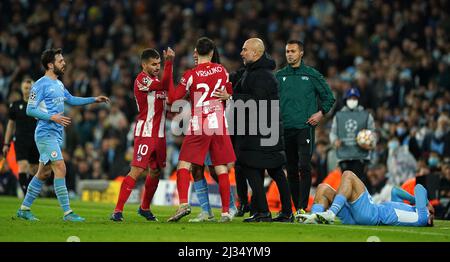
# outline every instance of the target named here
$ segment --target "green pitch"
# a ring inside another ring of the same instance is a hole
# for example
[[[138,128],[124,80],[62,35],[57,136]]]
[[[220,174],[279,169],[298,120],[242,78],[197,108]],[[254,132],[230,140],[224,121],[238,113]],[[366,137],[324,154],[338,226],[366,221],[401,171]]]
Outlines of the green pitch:
[[[17,198],[5,197],[0,197],[0,241],[4,242],[19,241],[48,241],[65,242],[71,236],[78,236],[82,242],[97,241],[175,241],[179,242],[194,241],[221,241],[225,242],[234,241],[247,241],[266,242],[279,241],[286,242],[309,241],[358,241],[365,242],[371,236],[377,237],[382,241],[450,241],[450,221],[435,221],[435,228],[424,228],[376,226],[316,225],[304,225],[297,223],[290,224],[278,223],[243,223],[241,218],[237,218],[231,223],[226,224],[212,223],[193,224],[187,222],[188,218],[198,214],[200,208],[194,208],[191,215],[177,223],[166,223],[167,218],[175,212],[176,207],[153,207],[153,211],[158,217],[161,222],[147,222],[135,212],[139,205],[126,205],[124,215],[125,221],[121,223],[114,223],[108,219],[113,208],[114,204],[103,204],[72,201],[71,207],[80,215],[86,218],[87,222],[81,223],[64,222],[61,217],[62,213],[55,199],[38,199],[33,206],[33,213],[42,221],[32,222],[15,219],[15,213],[21,202]],[[215,210],[217,218],[220,214],[220,210]]]

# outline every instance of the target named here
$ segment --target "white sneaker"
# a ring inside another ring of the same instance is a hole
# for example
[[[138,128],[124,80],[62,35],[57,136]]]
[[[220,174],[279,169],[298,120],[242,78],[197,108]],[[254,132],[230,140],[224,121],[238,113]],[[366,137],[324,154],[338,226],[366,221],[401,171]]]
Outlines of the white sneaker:
[[[318,219],[316,214],[314,213],[312,214],[300,214],[296,217],[298,222],[304,224],[318,224]]]
[[[326,210],[328,211],[316,213],[317,219],[318,217],[318,222],[322,224],[334,224],[335,216],[335,214],[330,210]]]
[[[210,215],[206,212],[202,212],[198,214],[197,217],[193,218],[194,219],[189,219],[189,222],[197,223],[202,222],[214,222],[215,220],[214,215]]]
[[[219,221],[219,222],[223,223],[226,222],[231,222],[233,217],[232,217],[230,213],[226,212],[228,213],[221,213],[221,217]]]

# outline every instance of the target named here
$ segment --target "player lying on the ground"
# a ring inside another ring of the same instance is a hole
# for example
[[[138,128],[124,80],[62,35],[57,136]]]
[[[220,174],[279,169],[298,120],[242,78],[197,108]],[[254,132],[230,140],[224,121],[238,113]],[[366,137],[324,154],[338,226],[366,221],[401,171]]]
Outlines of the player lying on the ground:
[[[341,220],[342,224],[373,225],[419,226],[432,226],[434,217],[434,209],[428,202],[426,189],[420,184],[416,185],[414,192],[415,196],[411,195],[405,191],[395,187],[392,193],[392,201],[386,202],[379,204],[374,204],[367,190],[361,180],[352,171],[345,171],[342,176],[342,180],[337,192],[327,184],[323,184],[319,185],[310,214],[300,214],[298,217],[299,221],[308,224],[319,223],[330,224],[334,222],[336,216]],[[404,199],[415,205],[415,207],[402,202]]]

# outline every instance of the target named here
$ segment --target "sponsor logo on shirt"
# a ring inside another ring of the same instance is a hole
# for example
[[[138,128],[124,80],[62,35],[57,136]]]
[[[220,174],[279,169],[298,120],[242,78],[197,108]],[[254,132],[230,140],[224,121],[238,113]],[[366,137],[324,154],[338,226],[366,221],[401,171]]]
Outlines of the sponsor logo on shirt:
[[[55,105],[63,104],[66,99],[65,97],[56,97],[58,98],[53,98],[52,101]]]
[[[166,91],[161,91],[163,92],[158,92],[156,95],[156,99],[160,99],[165,100],[167,96]]]

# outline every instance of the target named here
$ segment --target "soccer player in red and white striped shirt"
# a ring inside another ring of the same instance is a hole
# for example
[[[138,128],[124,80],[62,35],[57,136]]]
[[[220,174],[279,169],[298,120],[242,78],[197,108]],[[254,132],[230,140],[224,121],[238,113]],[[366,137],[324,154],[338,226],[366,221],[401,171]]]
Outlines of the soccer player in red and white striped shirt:
[[[171,84],[169,88],[169,103],[182,98],[189,93],[192,111],[191,121],[189,127],[190,133],[185,136],[181,149],[177,169],[177,184],[180,206],[175,215],[168,219],[169,222],[175,222],[192,212],[188,203],[188,193],[190,178],[189,171],[193,163],[200,166],[204,164],[206,155],[209,151],[216,173],[218,174],[219,189],[222,201],[222,209],[221,222],[227,222],[231,220],[231,216],[229,213],[230,191],[230,185],[227,164],[235,161],[236,159],[226,125],[224,102],[213,96],[214,91],[218,89],[224,89],[228,84],[228,74],[226,70],[222,65],[211,62],[215,46],[213,40],[202,36],[197,42],[195,50],[198,55],[198,63],[196,67],[186,72],[175,90]]]
[[[122,214],[125,203],[128,199],[138,177],[142,174],[147,174],[141,206],[138,211],[140,215],[151,221],[157,220],[150,210],[150,204],[158,186],[161,169],[165,167],[166,155],[165,123],[166,111],[166,100],[169,83],[172,79],[172,63],[175,53],[169,47],[164,53],[165,62],[162,82],[158,79],[161,63],[161,59],[159,53],[154,49],[147,49],[142,52],[141,57],[142,72],[136,78],[134,84],[134,92],[139,114],[138,113],[137,120],[134,130],[134,153],[130,171],[123,181],[121,187],[118,200],[113,215],[112,213],[111,220],[118,221],[123,221],[123,215]]]

